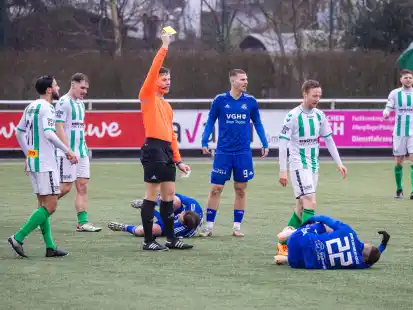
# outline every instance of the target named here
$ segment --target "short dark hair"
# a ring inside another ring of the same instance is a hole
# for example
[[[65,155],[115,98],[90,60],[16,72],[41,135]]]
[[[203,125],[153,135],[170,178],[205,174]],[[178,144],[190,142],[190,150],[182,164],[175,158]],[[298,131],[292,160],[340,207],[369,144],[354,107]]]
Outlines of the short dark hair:
[[[165,67],[161,67],[159,71],[159,75],[164,74],[170,74],[170,70],[169,69]]]
[[[367,260],[365,262],[366,264],[371,265],[375,264],[378,260],[379,261],[381,254],[378,248],[374,246],[372,246],[370,253]]]
[[[71,82],[75,82],[80,83],[81,81],[85,81],[85,82],[89,83],[88,77],[85,74],[81,73],[76,73],[74,74],[73,74],[71,78]]]
[[[246,74],[246,72],[244,70],[240,69],[232,69],[229,73],[229,77],[233,77],[238,75],[239,74]]]
[[[403,76],[408,74],[413,75],[413,71],[412,71],[408,69],[404,69],[400,71],[400,77],[404,77]]]
[[[55,78],[53,76],[49,75],[45,75],[40,77],[36,80],[35,87],[36,90],[39,95],[45,95],[48,88],[52,88],[52,85]]]
[[[183,225],[189,228],[194,229],[198,227],[200,223],[200,217],[196,212],[192,211],[185,211],[185,213],[183,217]]]
[[[303,84],[301,90],[303,92],[307,93],[312,89],[316,88],[320,88],[321,86],[319,82],[315,80],[306,80]]]

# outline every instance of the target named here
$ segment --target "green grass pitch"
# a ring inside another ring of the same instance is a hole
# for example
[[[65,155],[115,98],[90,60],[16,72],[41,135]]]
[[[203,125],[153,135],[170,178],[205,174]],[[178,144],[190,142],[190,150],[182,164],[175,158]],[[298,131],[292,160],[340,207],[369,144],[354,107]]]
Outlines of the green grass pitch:
[[[413,270],[412,266],[413,204],[408,198],[398,201],[394,200],[393,164],[389,161],[348,163],[349,177],[343,182],[334,164],[322,161],[317,195],[318,213],[328,214],[352,225],[362,240],[379,243],[378,229],[386,229],[391,235],[389,246],[379,263],[370,270],[360,271],[304,271],[273,265],[276,234],[284,227],[293,209],[294,199],[291,186],[284,189],[278,184],[278,165],[274,162],[256,162],[256,175],[248,189],[248,204],[242,228],[246,236],[240,240],[231,236],[233,201],[232,181],[227,184],[216,220],[214,236],[206,239],[194,238],[195,249],[188,251],[172,251],[161,253],[148,253],[141,250],[141,239],[123,233],[110,231],[107,227],[108,221],[114,220],[132,224],[141,222],[139,211],[131,208],[128,202],[143,195],[142,170],[139,162],[108,163],[92,160],[92,179],[90,183],[90,220],[104,228],[100,233],[75,233],[76,220],[72,193],[59,202],[58,209],[52,218],[53,235],[58,246],[69,251],[71,256],[59,259],[46,259],[40,231],[33,232],[25,242],[25,249],[30,259],[17,259],[7,244],[7,238],[21,226],[36,206],[29,179],[22,173],[23,165],[17,162],[0,164],[0,184],[2,191],[0,237],[0,309],[215,309],[334,309],[413,309]],[[209,185],[210,160],[193,163],[193,170],[190,179],[178,179],[177,192],[194,197],[205,207]],[[406,163],[404,173],[405,195],[410,193],[410,168]]]

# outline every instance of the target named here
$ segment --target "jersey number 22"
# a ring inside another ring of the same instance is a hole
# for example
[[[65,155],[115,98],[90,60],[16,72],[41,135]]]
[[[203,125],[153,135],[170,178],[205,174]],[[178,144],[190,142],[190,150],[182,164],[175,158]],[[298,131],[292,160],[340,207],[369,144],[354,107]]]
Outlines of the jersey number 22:
[[[331,266],[333,267],[336,266],[336,259],[339,259],[341,267],[342,266],[348,266],[352,264],[353,264],[353,259],[351,255],[349,238],[347,236],[343,238],[344,244],[343,246],[341,239],[340,238],[336,238],[331,240],[326,241],[327,249]],[[332,245],[337,243],[337,247],[338,251],[334,251]]]

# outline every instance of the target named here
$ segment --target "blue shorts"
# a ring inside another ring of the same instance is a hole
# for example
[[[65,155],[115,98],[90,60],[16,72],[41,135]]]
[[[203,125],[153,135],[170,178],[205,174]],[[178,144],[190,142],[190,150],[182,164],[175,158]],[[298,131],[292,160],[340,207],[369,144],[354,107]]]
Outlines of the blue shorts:
[[[233,172],[233,180],[236,182],[247,182],[254,178],[254,170],[253,166],[252,153],[250,152],[248,153],[235,155],[231,154],[217,154],[214,159],[213,166],[211,173],[211,184],[224,185],[226,181],[231,180],[231,175]]]
[[[156,219],[158,220],[154,221],[154,224],[156,224],[160,226],[161,230],[161,235],[165,234],[164,233],[164,224],[162,220],[163,219]]]
[[[326,232],[326,230],[323,224],[317,223],[303,226],[298,228],[289,238],[287,242],[288,250],[288,262],[291,268],[306,268],[305,255],[306,253],[311,252],[312,248],[311,247],[312,243],[310,242],[308,233],[304,233],[306,227],[312,233],[322,234]]]
[[[288,262],[291,268],[305,268],[304,253],[302,247],[302,241],[303,237],[302,233],[298,230],[292,234],[289,238],[287,243],[288,249]]]

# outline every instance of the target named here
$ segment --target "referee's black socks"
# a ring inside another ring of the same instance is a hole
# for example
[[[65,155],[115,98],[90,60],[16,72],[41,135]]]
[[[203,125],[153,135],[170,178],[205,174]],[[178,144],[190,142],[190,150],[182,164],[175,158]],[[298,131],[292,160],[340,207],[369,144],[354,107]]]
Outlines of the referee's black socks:
[[[164,232],[166,237],[168,241],[172,241],[176,239],[174,232],[174,218],[173,201],[161,201],[160,206],[160,213],[162,220],[164,223]]]
[[[144,231],[144,237],[145,243],[150,242],[153,240],[153,236],[152,232],[153,226],[154,211],[156,204],[156,202],[144,199],[143,202],[141,209],[141,215],[142,223]]]

